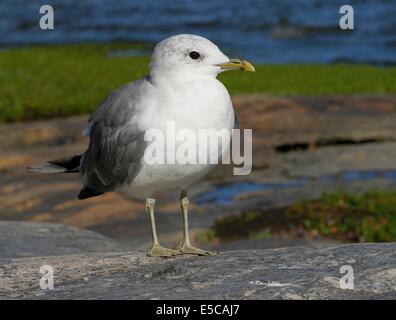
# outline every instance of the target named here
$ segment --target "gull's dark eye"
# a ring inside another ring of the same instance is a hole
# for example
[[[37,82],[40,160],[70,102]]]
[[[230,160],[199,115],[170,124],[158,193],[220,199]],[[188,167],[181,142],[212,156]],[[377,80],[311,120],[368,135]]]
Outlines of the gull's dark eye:
[[[189,54],[190,58],[194,60],[198,59],[200,58],[200,54],[199,53],[195,51],[191,51]]]

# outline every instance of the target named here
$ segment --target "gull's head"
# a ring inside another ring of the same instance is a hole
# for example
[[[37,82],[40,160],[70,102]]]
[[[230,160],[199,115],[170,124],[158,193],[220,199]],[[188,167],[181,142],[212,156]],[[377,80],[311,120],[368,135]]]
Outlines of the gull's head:
[[[228,70],[235,70],[254,71],[254,67],[248,62],[244,60],[230,58],[223,54],[219,48],[213,43],[204,37],[193,35],[183,34],[170,37],[158,43],[154,49],[150,66],[151,71],[151,75],[156,76],[188,77],[209,76],[216,77],[220,72]]]

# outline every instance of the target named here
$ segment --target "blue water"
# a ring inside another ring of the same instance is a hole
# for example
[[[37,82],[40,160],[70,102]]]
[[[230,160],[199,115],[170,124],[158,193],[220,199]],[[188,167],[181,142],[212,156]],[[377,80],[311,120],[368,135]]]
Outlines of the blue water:
[[[214,190],[202,194],[197,197],[197,202],[201,204],[212,202],[213,203],[226,205],[232,203],[234,197],[238,195],[243,193],[260,191],[267,190],[277,190],[291,188],[295,188],[303,185],[305,181],[301,180],[299,181],[293,181],[274,183],[267,183],[243,182],[239,182],[227,185],[220,186]]]
[[[179,33],[191,33],[203,35],[217,43],[229,54],[245,57],[255,62],[270,63],[312,62],[319,63],[331,63],[340,61],[359,62],[387,65],[396,63],[396,0],[358,0],[352,1],[326,0],[203,0],[199,1],[121,0],[55,0],[51,1],[33,0],[0,0],[0,46],[20,45],[38,43],[69,43],[89,41],[104,42],[119,40],[156,42],[171,35]],[[55,31],[42,31],[38,26],[40,4],[51,3],[55,11]],[[338,26],[340,17],[339,10],[340,6],[346,3],[353,5],[355,13],[355,31],[341,31]]]
[[[233,183],[224,185],[219,185],[215,190],[203,193],[196,197],[196,201],[201,204],[210,203],[225,205],[231,205],[235,197],[241,194],[246,193],[268,190],[278,190],[302,187],[307,185],[310,179],[306,177],[302,177],[291,181],[272,183],[259,183],[246,181]],[[361,171],[353,170],[348,170],[336,175],[326,175],[319,178],[320,182],[325,184],[337,181],[342,183],[359,182],[366,182],[373,179],[384,179],[394,183],[396,183],[396,170],[388,170],[384,171],[378,170]]]

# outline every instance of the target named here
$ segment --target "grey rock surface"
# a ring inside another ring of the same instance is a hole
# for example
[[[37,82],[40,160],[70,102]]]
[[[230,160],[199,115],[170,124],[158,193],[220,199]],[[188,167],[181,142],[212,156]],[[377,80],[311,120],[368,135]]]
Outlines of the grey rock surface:
[[[90,252],[108,252],[121,251],[125,250],[122,246],[115,241],[92,231],[84,230],[60,224],[44,223],[36,223],[16,221],[0,221],[0,259],[40,256],[51,256],[75,254]]]
[[[380,243],[378,244],[356,244],[313,248],[303,247],[263,250],[230,251],[207,257],[181,256],[172,259],[150,258],[142,252],[92,253],[59,256],[10,259],[0,259],[0,299],[7,299],[239,299],[396,299],[396,243]],[[42,290],[39,285],[42,275],[38,272],[43,265],[50,265],[54,271],[54,290]],[[354,272],[354,289],[342,289],[340,285],[340,266],[350,265]]]

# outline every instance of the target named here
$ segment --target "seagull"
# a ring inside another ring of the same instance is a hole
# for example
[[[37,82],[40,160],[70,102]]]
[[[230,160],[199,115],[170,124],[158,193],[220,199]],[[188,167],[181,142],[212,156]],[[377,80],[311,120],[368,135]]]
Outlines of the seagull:
[[[180,254],[210,255],[215,253],[194,247],[189,240],[188,215],[189,200],[187,194],[187,187],[209,172],[215,165],[208,163],[204,164],[178,163],[149,163],[145,160],[149,144],[145,136],[150,129],[155,128],[167,136],[167,124],[171,121],[174,125],[176,131],[186,128],[196,131],[202,128],[232,131],[236,122],[230,95],[222,83],[216,78],[219,73],[229,70],[255,71],[253,65],[245,60],[228,58],[214,43],[198,35],[181,34],[167,38],[156,45],[152,55],[149,74],[143,78],[127,84],[114,91],[97,109],[90,117],[83,133],[90,138],[88,149],[82,154],[51,161],[27,168],[28,172],[37,173],[79,173],[83,184],[77,199],[84,199],[101,195],[113,191],[124,193],[129,197],[146,201],[146,209],[151,224],[152,246],[147,256],[160,257],[173,257]],[[180,204],[183,221],[183,239],[178,250],[163,247],[158,240],[154,215],[155,193],[165,190],[174,190],[180,192]],[[225,152],[229,145],[216,150],[218,158]],[[174,155],[175,150],[171,148],[164,153]]]

